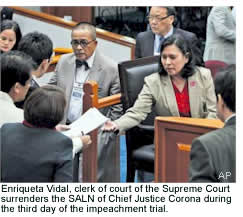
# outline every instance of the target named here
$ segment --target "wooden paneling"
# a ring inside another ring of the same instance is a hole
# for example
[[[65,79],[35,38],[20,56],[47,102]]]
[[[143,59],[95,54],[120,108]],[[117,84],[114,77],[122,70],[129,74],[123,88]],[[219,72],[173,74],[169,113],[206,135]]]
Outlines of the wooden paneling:
[[[83,150],[83,158],[82,162],[80,162],[82,165],[82,182],[97,182],[97,142],[98,130],[96,129],[89,133],[89,134],[91,138],[92,142],[87,148]],[[83,113],[84,113],[90,108],[94,107],[95,106],[98,98],[98,86],[96,82],[90,82],[85,84],[84,87],[83,108]]]
[[[63,7],[41,7],[42,12],[57,16],[63,18],[65,17],[63,16],[72,16],[72,20],[76,22],[88,22],[93,23],[93,7],[70,7],[67,6]]]
[[[220,120],[205,119],[193,118],[171,117],[157,117],[155,121],[155,182],[188,182],[188,171],[190,158],[190,146],[194,138],[211,131],[220,128],[224,125]]]

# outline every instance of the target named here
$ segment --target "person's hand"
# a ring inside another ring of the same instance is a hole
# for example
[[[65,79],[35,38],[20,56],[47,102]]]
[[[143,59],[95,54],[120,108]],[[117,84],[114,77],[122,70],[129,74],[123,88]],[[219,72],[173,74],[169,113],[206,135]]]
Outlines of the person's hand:
[[[56,130],[60,132],[63,131],[69,130],[70,128],[70,126],[61,124],[59,124],[56,126]]]
[[[119,130],[118,125],[117,127],[117,123],[116,125],[115,122],[109,120],[106,122],[105,123],[101,129],[103,130],[101,131],[114,131],[112,132]]]
[[[82,135],[84,136],[80,136],[80,138],[82,141],[83,145],[83,149],[88,147],[89,145],[89,143],[90,145],[92,141],[90,136],[88,135]]]

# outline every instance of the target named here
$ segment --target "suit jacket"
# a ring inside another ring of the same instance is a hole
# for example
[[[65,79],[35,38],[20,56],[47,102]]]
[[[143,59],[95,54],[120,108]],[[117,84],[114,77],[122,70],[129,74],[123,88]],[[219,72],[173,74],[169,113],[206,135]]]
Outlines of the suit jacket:
[[[207,27],[206,42],[204,54],[204,61],[211,60],[217,60],[222,61],[228,64],[234,64],[236,61],[236,49],[235,45],[236,35],[236,27],[234,19],[231,10],[227,7],[213,7],[208,17],[207,23]]]
[[[22,109],[17,108],[14,104],[13,100],[12,99],[7,93],[0,91],[0,126],[1,128],[2,124],[7,123],[22,122],[24,118],[24,114]]]
[[[98,84],[98,94],[100,98],[120,93],[120,84],[118,72],[118,66],[114,61],[107,57],[101,54],[97,48],[96,53],[94,59],[93,65],[90,70],[88,80],[95,80]],[[54,75],[51,79],[49,83],[56,84],[64,89],[68,103],[65,114],[64,121],[66,121],[67,117],[67,113],[69,106],[73,85],[76,67],[75,62],[76,58],[73,52],[70,54],[62,55],[56,67]],[[121,114],[122,110],[121,105],[110,106],[110,109],[106,108],[101,110],[102,113],[107,116],[113,120],[118,118]]]
[[[120,131],[124,131],[138,125],[141,121],[145,120],[147,116],[151,111],[153,106],[157,116],[180,116],[179,113],[174,91],[171,81],[170,76],[160,76],[158,72],[151,75],[146,77],[145,78],[145,82],[143,87],[133,107],[127,110],[125,114],[115,122],[119,127]],[[216,99],[213,82],[212,78],[211,73],[208,69],[201,67],[197,67],[196,71],[193,75],[188,78],[188,86],[191,116],[195,118],[216,118]]]
[[[28,127],[20,123],[12,123],[10,124],[4,124],[0,130],[2,146],[1,147],[1,163],[2,181],[5,182],[72,182],[72,143],[71,139],[58,132],[57,131],[45,128],[34,128]]]
[[[137,35],[136,42],[135,54],[135,58],[140,58],[144,57],[153,56],[154,54],[154,45],[155,35],[151,30],[149,31],[142,32]],[[173,27],[173,34],[178,34],[185,38],[185,40],[189,41],[192,46],[192,49],[194,53],[196,56],[196,60],[198,64],[201,64],[202,60],[202,54],[200,50],[199,43],[199,42],[195,34],[178,28]]]
[[[116,151],[119,150],[118,144],[116,140],[115,134],[99,131],[98,138],[98,173],[97,178],[98,182],[112,182],[119,181],[119,160],[116,156]],[[90,70],[88,80],[95,80],[98,84],[98,92],[99,98],[108,96],[120,93],[120,84],[118,72],[118,66],[114,61],[100,53],[98,49],[96,49],[93,65]],[[65,90],[66,97],[68,101],[68,107],[69,107],[71,92],[72,94],[73,83],[75,72],[75,62],[76,58],[74,54],[72,53],[70,54],[63,55],[59,61],[55,70],[55,74],[52,79],[50,83],[54,83],[61,87]],[[111,119],[114,120],[121,116],[122,112],[122,108],[121,105],[117,105],[109,107],[100,110],[102,113]],[[64,120],[65,122],[67,118],[67,110],[66,108]]]
[[[13,101],[10,96],[6,93],[0,91],[0,128],[5,123],[9,123],[22,122],[24,119],[24,113],[23,109],[21,109],[17,108]],[[73,150],[74,154],[78,152],[82,149],[83,145],[83,144],[78,141],[76,141],[80,139],[74,138],[72,139],[73,143]],[[21,101],[20,106],[22,105],[23,106],[24,101]],[[38,87],[33,87],[33,89],[36,89]]]
[[[191,160],[189,170],[189,181],[194,182],[235,182],[236,162],[236,155],[235,151],[236,147],[236,117],[232,117],[232,118],[228,120],[224,127],[201,136],[197,138],[193,141],[190,156]]]

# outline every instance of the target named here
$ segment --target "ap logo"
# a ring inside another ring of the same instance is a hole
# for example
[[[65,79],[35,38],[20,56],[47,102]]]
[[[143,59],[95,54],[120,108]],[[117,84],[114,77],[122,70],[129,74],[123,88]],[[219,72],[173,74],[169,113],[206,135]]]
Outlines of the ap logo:
[[[218,178],[218,179],[222,179],[227,180],[229,176],[230,177],[231,176],[231,172],[229,171],[225,171],[227,172],[220,172]]]

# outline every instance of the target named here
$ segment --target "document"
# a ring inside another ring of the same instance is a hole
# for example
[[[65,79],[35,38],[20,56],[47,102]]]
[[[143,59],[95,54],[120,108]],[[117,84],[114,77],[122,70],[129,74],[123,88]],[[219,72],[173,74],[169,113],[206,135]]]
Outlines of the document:
[[[94,108],[91,108],[86,112],[78,119],[71,124],[69,125],[71,129],[66,131],[63,131],[62,133],[67,136],[77,136],[83,133],[84,134],[88,134],[88,133],[104,124],[108,119],[108,118],[101,113],[100,113],[98,109]]]

